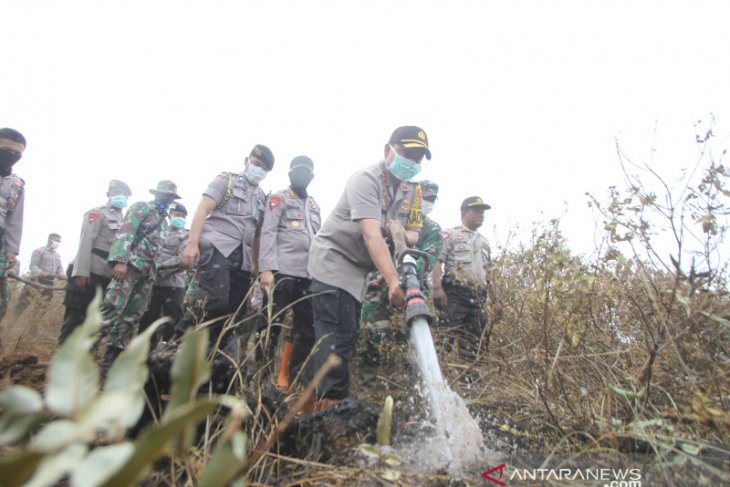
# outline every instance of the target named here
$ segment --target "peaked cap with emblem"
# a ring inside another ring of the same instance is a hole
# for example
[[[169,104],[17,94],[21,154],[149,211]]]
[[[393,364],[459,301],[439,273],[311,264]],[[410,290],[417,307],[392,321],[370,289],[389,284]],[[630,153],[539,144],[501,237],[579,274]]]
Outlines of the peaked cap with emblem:
[[[273,168],[275,159],[273,153],[267,146],[260,144],[255,145],[250,154],[249,157],[255,157],[266,165],[270,172]]]
[[[158,182],[156,189],[150,189],[149,192],[155,195],[160,194],[168,194],[174,196],[175,199],[179,199],[182,197],[177,194],[177,187],[175,183],[169,180],[162,180]]]
[[[389,144],[398,144],[407,149],[414,148],[423,148],[427,159],[431,160],[431,153],[428,146],[428,138],[424,130],[416,126],[400,126],[392,134],[389,140]]]
[[[108,187],[108,191],[110,192],[113,190],[121,190],[129,196],[132,194],[130,187],[127,184],[120,180],[112,179],[114,180],[110,180]]]
[[[178,202],[172,202],[169,207],[168,212],[170,212],[174,211],[182,213],[187,216],[188,213],[186,208],[182,203]]]
[[[481,198],[477,196],[472,196],[467,198],[462,202],[461,206],[461,210],[472,209],[477,209],[481,208],[482,209],[487,210],[491,208],[491,206],[483,202]]]

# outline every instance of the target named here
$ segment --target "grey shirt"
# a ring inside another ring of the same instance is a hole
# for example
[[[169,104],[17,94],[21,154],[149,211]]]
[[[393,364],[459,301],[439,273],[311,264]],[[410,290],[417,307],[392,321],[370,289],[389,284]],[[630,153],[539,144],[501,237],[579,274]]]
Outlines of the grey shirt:
[[[169,233],[163,243],[159,259],[158,269],[154,285],[160,287],[175,287],[182,288],[186,287],[187,281],[187,272],[185,268],[180,267],[181,260],[181,256],[185,246],[189,231],[184,229],[176,229],[170,226]]]
[[[201,251],[206,244],[210,244],[227,258],[237,247],[242,246],[243,255],[242,264],[242,270],[251,271],[253,262],[253,244],[257,228],[262,222],[266,196],[262,189],[257,185],[253,185],[248,181],[243,173],[236,174],[223,172],[212,181],[204,193],[217,203],[216,207],[206,220],[201,235]]]
[[[399,220],[407,230],[420,231],[422,224],[420,187],[415,183],[399,181],[389,173],[383,161],[379,163],[356,172],[348,181],[340,199],[312,243],[308,265],[308,270],[312,278],[329,285],[343,289],[359,301],[363,301],[367,274],[374,268],[357,221],[363,219],[379,219],[382,231],[389,220]]]
[[[64,271],[61,260],[60,254],[52,248],[46,247],[39,248],[33,251],[30,264],[30,271],[32,276],[37,277],[46,274],[51,275],[64,276]]]
[[[439,259],[445,266],[445,274],[449,274],[456,282],[477,287],[487,287],[487,272],[491,265],[491,253],[489,244],[486,238],[477,231],[472,231],[463,226],[448,229],[444,234],[442,250]]]
[[[308,255],[311,243],[321,224],[320,208],[311,196],[302,199],[290,188],[286,188],[268,197],[261,234],[259,260],[259,271],[278,271],[288,275],[305,278],[309,277],[307,270]]]
[[[74,262],[72,276],[90,277],[91,273],[111,279],[112,269],[107,260],[108,254],[123,218],[122,210],[107,204],[88,211],[84,216],[81,231],[79,246]]]
[[[17,255],[19,253],[23,227],[24,197],[24,188],[25,184],[23,180],[14,174],[0,178],[0,227],[4,232],[4,252],[12,253]]]

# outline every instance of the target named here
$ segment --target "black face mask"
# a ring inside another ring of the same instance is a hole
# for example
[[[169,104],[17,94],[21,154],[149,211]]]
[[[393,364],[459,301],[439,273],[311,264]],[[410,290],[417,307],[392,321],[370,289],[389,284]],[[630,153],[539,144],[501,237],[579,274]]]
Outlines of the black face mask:
[[[0,175],[4,177],[12,174],[12,167],[22,156],[13,152],[11,152],[4,148],[0,148]]]
[[[157,195],[153,203],[160,211],[162,213],[166,213],[172,203],[176,199],[169,196],[165,196]]]
[[[312,180],[314,176],[313,172],[307,171],[300,171],[295,169],[290,171],[289,174],[290,182],[293,189],[298,192],[305,192],[308,186]]]

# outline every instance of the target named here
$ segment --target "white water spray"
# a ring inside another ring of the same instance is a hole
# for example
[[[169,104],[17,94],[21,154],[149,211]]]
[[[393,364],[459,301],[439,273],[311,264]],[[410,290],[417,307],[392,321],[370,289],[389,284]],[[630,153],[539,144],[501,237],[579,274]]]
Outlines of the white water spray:
[[[414,458],[419,469],[435,470],[446,468],[451,472],[459,472],[474,465],[487,454],[479,425],[469,412],[463,400],[448,385],[443,379],[428,323],[425,318],[417,317],[412,321],[410,343],[421,374],[424,389],[424,396],[428,399],[434,428],[431,434],[416,445],[411,445],[413,452],[407,452],[409,458]]]

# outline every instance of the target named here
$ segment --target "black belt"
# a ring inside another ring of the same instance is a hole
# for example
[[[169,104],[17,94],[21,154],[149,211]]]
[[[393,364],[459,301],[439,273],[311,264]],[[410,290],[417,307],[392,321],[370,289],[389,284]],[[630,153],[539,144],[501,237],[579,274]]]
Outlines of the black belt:
[[[103,258],[106,260],[109,256],[109,252],[97,248],[93,248],[91,252],[94,254]]]

